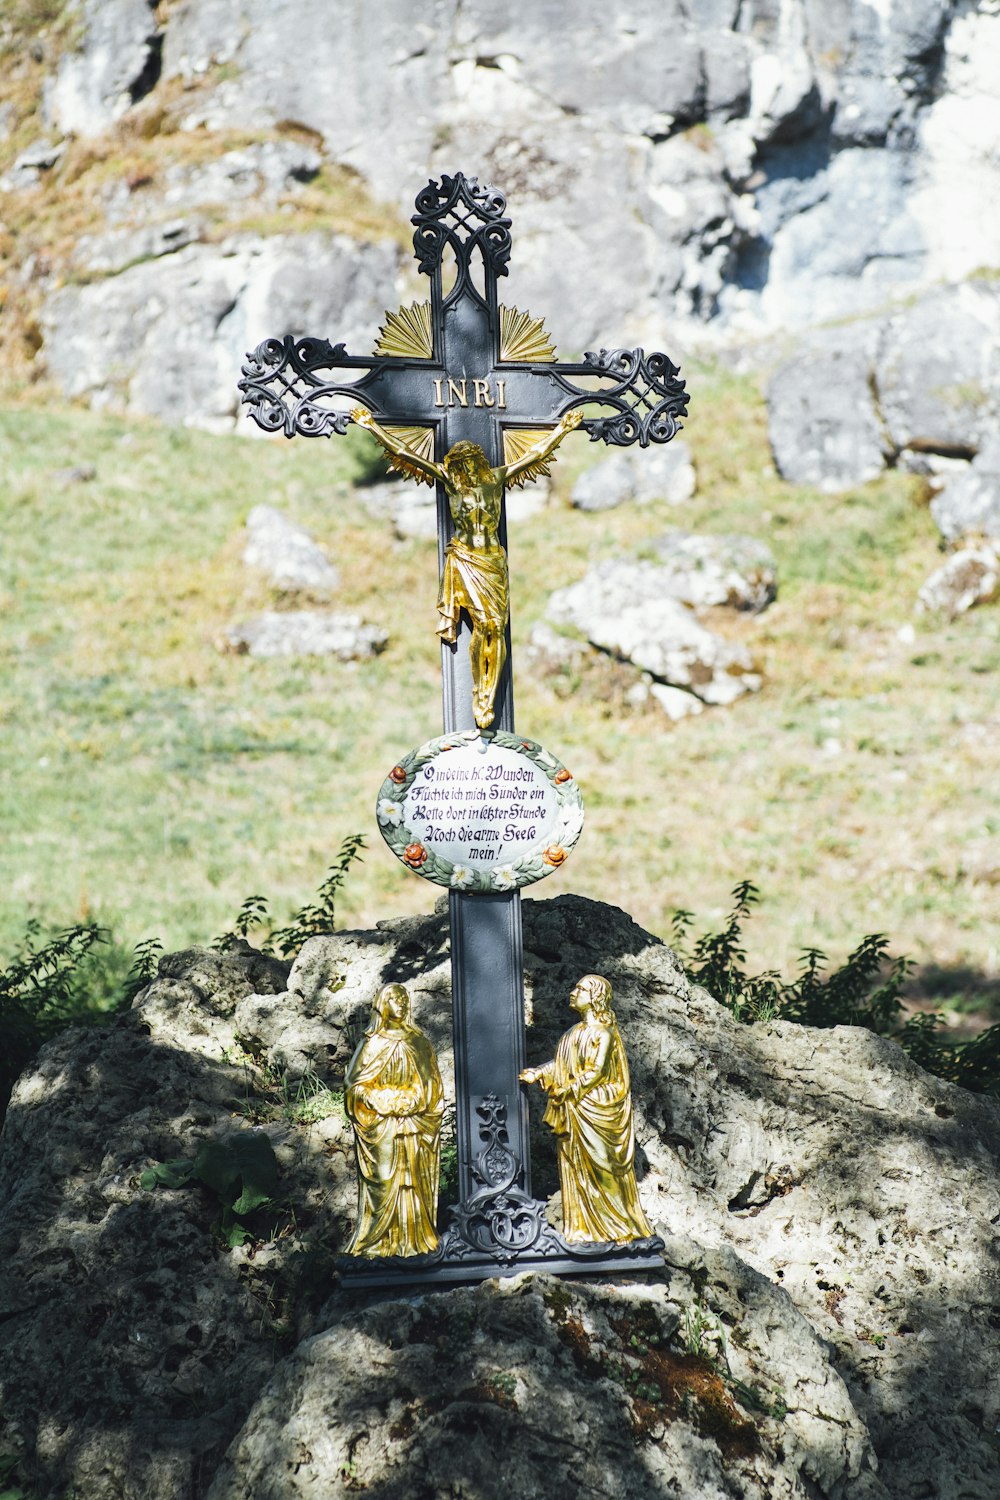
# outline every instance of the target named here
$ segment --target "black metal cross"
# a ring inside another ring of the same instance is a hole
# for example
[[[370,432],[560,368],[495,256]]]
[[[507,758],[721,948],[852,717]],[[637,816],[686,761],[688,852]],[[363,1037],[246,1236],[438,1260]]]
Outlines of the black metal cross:
[[[438,461],[459,439],[479,443],[492,466],[510,462],[573,407],[608,407],[608,414],[583,420],[591,439],[617,445],[664,443],[675,435],[688,400],[676,367],[665,354],[618,348],[586,354],[582,363],[560,363],[540,320],[498,304],[497,280],[506,274],[512,241],[505,197],[457,173],[431,182],[416,198],[413,241],[419,269],[430,278],[430,300],[389,314],[372,357],[351,357],[343,344],[291,336],[263,341],[243,366],[242,399],[261,428],[287,436],[326,436],[347,432],[350,406],[364,404],[385,427],[407,429],[406,441]],[[517,1080],[525,1060],[520,894],[450,892],[450,913],[460,1199],[455,1225],[446,1238],[439,1273],[444,1279],[479,1277],[538,1264],[561,1271],[598,1263],[583,1247],[566,1248],[544,1223],[541,1205],[531,1198],[526,1104]],[[468,623],[463,616],[458,642],[442,646],[444,732],[474,728]],[[514,714],[509,651],[496,699],[495,728],[513,732]],[[452,529],[447,497],[437,486],[439,567]],[[398,1274],[385,1264],[362,1282],[411,1278],[414,1270],[401,1261]],[[638,1251],[599,1258],[602,1270],[624,1262],[634,1268]],[[500,542],[507,545],[505,520],[501,521]]]

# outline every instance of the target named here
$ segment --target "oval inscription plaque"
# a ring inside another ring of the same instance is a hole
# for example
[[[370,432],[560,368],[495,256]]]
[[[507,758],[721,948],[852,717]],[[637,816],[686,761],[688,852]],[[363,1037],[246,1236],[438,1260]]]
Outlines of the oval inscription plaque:
[[[437,884],[464,891],[503,891],[534,883],[561,866],[576,843],[583,825],[582,797],[573,775],[538,743],[513,734],[472,730],[441,736],[416,749],[394,766],[380,788],[376,810],[379,829],[391,849],[410,870]]]

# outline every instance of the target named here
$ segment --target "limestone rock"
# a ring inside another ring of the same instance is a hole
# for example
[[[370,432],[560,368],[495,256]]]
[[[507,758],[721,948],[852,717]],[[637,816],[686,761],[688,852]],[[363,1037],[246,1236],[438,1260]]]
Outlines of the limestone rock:
[[[357,0],[344,3],[332,28],[324,0],[187,0],[153,11],[144,0],[88,0],[79,7],[79,38],[48,83],[46,131],[94,137],[159,92],[182,136],[201,131],[257,137],[204,163],[172,162],[136,191],[125,181],[99,187],[106,219],[55,274],[122,273],[138,256],[162,257],[258,210],[269,214],[325,164],[356,174],[360,193],[408,215],[424,177],[462,169],[504,189],[514,214],[516,303],[543,315],[563,352],[615,345],[673,348],[671,340],[779,332],[869,312],[995,264],[1000,164],[981,147],[996,112],[1000,19],[992,10],[932,0],[871,6],[788,0],[742,9],[726,0],[697,7],[643,0],[624,14],[585,11],[567,28],[548,4],[437,1],[415,18],[393,0],[375,33]],[[66,297],[50,310],[49,336],[67,319],[96,346],[74,364],[99,363],[103,329],[132,298],[125,281],[104,296]],[[163,393],[134,381],[139,360],[118,350],[102,399],[161,414]],[[310,321],[314,293],[289,282],[287,327],[342,333],[343,320]],[[192,321],[217,365],[233,328],[202,325],[196,298]],[[36,189],[45,166],[27,161],[7,173],[6,187]],[[215,278],[230,252],[224,241],[204,249]],[[301,87],[302,57],[310,59],[310,87]],[[280,317],[254,335],[284,331]]]
[[[878,310],[893,296],[919,290],[926,254],[909,207],[910,171],[902,151],[857,145],[828,156],[819,131],[802,129],[801,139],[785,146],[778,141],[765,158],[767,178],[756,195],[757,262],[748,279],[762,278],[757,312],[768,328],[807,328],[821,321]],[[741,296],[727,287],[719,305],[738,317]]]
[[[65,285],[44,320],[56,379],[92,399],[175,419],[233,425],[221,395],[229,386],[233,346],[288,330],[354,337],[341,307],[322,308],[306,267],[283,279],[283,294],[244,341],[216,298],[199,296],[168,264],[186,243],[201,256],[202,281],[229,285],[231,246],[217,226],[286,208],[294,235],[294,195],[325,165],[356,176],[359,194],[406,218],[425,177],[463,169],[507,192],[514,219],[511,289],[516,305],[542,315],[563,353],[604,346],[663,348],[813,328],[821,319],[857,317],[995,265],[1000,165],[982,146],[996,112],[1000,56],[1000,16],[987,9],[932,0],[871,6],[788,0],[742,9],[726,0],[697,7],[643,0],[625,14],[585,11],[567,28],[548,3],[436,0],[415,19],[394,0],[374,33],[358,0],[346,0],[332,28],[325,0],[182,0],[153,14],[144,0],[85,0],[78,40],[49,83],[46,134],[99,135],[146,97],[162,96],[177,136],[217,132],[220,149],[208,162],[172,161],[137,189],[127,181],[95,184],[105,218],[53,267],[53,283],[110,274],[111,284]],[[838,398],[830,432],[815,434],[806,451],[832,444],[830,485],[860,482],[909,425],[906,409],[928,405],[903,366],[920,369],[920,335],[904,355],[886,430],[864,418],[857,465],[832,437],[850,397]],[[181,361],[168,356],[181,337],[145,340],[145,307],[156,276],[133,262],[154,256],[173,304],[216,377],[183,402]],[[365,351],[397,286],[397,265],[368,281],[380,305],[362,320]],[[7,189],[37,191],[47,167],[27,159],[6,174]],[[145,381],[139,372],[160,362],[170,378]],[[960,390],[979,377],[962,374],[938,383]],[[962,318],[941,344],[951,359]],[[302,57],[310,59],[310,87],[301,88]],[[350,269],[339,267],[327,286],[344,285]],[[130,347],[121,330],[131,323],[140,331]],[[228,289],[239,322],[240,285]],[[155,104],[136,122],[153,129]]]
[[[671,685],[650,681],[648,688],[648,692],[660,706],[669,719],[676,722],[702,712],[704,707],[702,700],[693,693]]]
[[[155,24],[153,8],[146,0],[83,0],[82,11],[83,30],[81,49],[64,55],[46,97],[46,111],[64,134],[96,135],[126,113],[130,106],[147,95],[159,77],[163,38]]]
[[[55,166],[64,152],[66,143],[41,140],[33,144],[18,155],[10,169],[0,179],[0,188],[5,192],[15,192],[36,187],[44,174]]]
[[[835,491],[868,482],[892,459],[916,469],[937,458],[971,457],[992,439],[1000,408],[1000,293],[991,282],[937,288],[896,312],[812,335],[772,374],[767,393],[770,438],[779,472],[787,479]]]
[[[661,559],[659,566],[663,591],[695,608],[717,606],[760,612],[775,599],[777,592],[777,566],[770,548],[756,538],[739,534],[712,535],[673,530],[648,543],[648,549]]]
[[[274,208],[282,194],[290,192],[315,179],[323,164],[323,156],[315,147],[295,139],[280,139],[247,144],[205,162],[175,164],[167,170],[162,202],[173,213],[209,205],[240,206],[251,200],[265,208]]]
[[[243,555],[244,563],[265,573],[274,587],[283,593],[304,592],[320,598],[330,598],[335,591],[339,580],[338,572],[308,532],[293,523],[273,506],[257,505],[251,510],[246,523],[247,540]]]
[[[628,660],[663,683],[688,688],[705,703],[727,705],[746,692],[758,690],[761,681],[745,648],[714,634],[698,622],[690,609],[674,600],[667,598],[639,605],[632,605],[614,614],[592,615],[587,634],[594,645]]]
[[[74,250],[74,258],[81,270],[91,274],[114,275],[136,264],[173,254],[198,241],[203,233],[199,219],[172,217],[133,228],[118,228],[96,234],[81,236]]]
[[[665,566],[644,560],[611,559],[592,567],[581,581],[552,593],[547,608],[548,618],[557,624],[569,624],[581,631],[594,646],[625,659],[660,682],[688,690],[705,703],[726,704],[761,685],[747,649],[705,628],[684,601],[714,604],[728,598],[732,591],[730,577],[739,549],[732,538],[717,539],[702,547],[682,533],[662,539],[662,555],[673,557]],[[767,587],[758,577],[762,556],[750,539],[740,539],[745,563],[753,552],[752,577],[742,579],[742,587],[755,598]],[[676,707],[678,701],[671,696],[665,702]]]
[[[267,611],[231,627],[225,634],[225,649],[259,658],[319,656],[333,656],[344,662],[368,659],[382,651],[388,640],[387,632],[378,627],[365,623],[358,614],[305,609],[282,611]]]
[[[394,479],[379,483],[361,486],[355,491],[368,513],[378,518],[390,521],[396,536],[400,539],[410,537],[429,541],[437,538],[437,512],[436,493],[434,488]]]
[[[141,261],[171,254],[203,239],[213,214],[273,211],[285,195],[292,196],[317,175],[323,158],[316,149],[296,140],[277,140],[250,144],[224,153],[206,162],[178,162],[166,168],[155,192],[133,190],[127,181],[115,180],[105,191],[103,199],[107,229],[80,236],[73,250],[74,265],[82,272],[115,275]]]
[[[973,454],[995,434],[1000,410],[1000,288],[988,281],[938,289],[888,319],[883,326],[873,369],[882,415],[893,449]]]
[[[577,662],[588,655],[588,647],[584,642],[573,637],[561,634],[545,621],[539,621],[533,626],[524,650],[524,658],[527,665],[543,663],[550,665],[565,665]]]
[[[139,264],[91,284],[64,286],[49,298],[43,312],[47,366],[65,395],[102,407],[114,402],[173,421],[229,431],[239,407],[238,382],[243,355],[277,328],[303,332],[327,328],[363,349],[370,345],[383,308],[378,289],[394,279],[399,251],[387,242],[362,246],[346,237],[315,232],[298,236],[235,237],[222,248],[193,243],[155,262]]]
[[[669,1288],[567,1286],[550,1277],[529,1275],[437,1297],[393,1299],[363,1310],[345,1306],[337,1327],[312,1339],[278,1372],[250,1416],[208,1494],[208,1500],[236,1500],[249,1492],[263,1500],[308,1496],[331,1500],[357,1488],[374,1488],[388,1500],[412,1496],[415,1474],[428,1495],[538,1493],[540,1487],[555,1500],[599,1493],[613,1499],[672,1492],[718,1500],[738,1493],[752,1500],[777,1493],[790,1498],[833,1493],[848,1479],[856,1479],[858,1495],[886,1495],[871,1471],[867,1441],[845,1390],[833,1387],[817,1337],[771,1285],[718,1252],[691,1266],[713,1277],[715,1295],[729,1304],[747,1341],[737,1360],[750,1379],[761,1378],[778,1352],[798,1358],[794,1418],[778,1436],[768,1421],[712,1439],[685,1421],[658,1422],[655,1442],[644,1441],[628,1386],[653,1369],[672,1374],[685,1368],[677,1356],[642,1360],[634,1352],[646,1328],[657,1343],[679,1328],[694,1287],[682,1274]],[[827,1449],[822,1457],[809,1451],[818,1440]]]
[[[829,493],[862,484],[881,474],[889,452],[872,395],[869,353],[852,329],[838,348],[806,346],[782,364],[770,380],[767,391],[769,434],[776,465],[782,477],[795,483],[815,484]]]
[[[945,538],[951,542],[966,534],[984,533],[989,539],[1000,541],[1000,441],[993,438],[963,471],[948,478],[942,490],[931,502],[932,516]]]
[[[954,552],[923,584],[918,595],[918,606],[926,612],[940,612],[952,618],[978,604],[992,601],[1000,592],[1000,552],[996,547],[984,545],[964,547]]]
[[[552,1495],[668,1493],[837,1500],[910,1500],[918,1493],[994,1500],[1000,1469],[993,1433],[1000,1407],[992,1339],[1000,1282],[994,1222],[1000,1210],[1000,1106],[922,1073],[894,1044],[852,1027],[823,1032],[778,1021],[745,1027],[686,979],[672,952],[614,908],[573,896],[524,901],[528,1061],[545,1059],[572,1018],[566,997],[581,973],[607,974],[630,1058],[644,1207],[665,1236],[668,1279],[633,1285],[573,1285],[538,1276],[376,1302],[345,1296],[331,1280],[331,1257],[346,1243],[355,1195],[343,1116],[301,1125],[283,1111],[306,1067],[335,1089],[379,983],[405,979],[451,1088],[450,983],[445,915],[410,918],[308,941],[291,970],[248,949],[168,955],[130,1013],[106,1030],[71,1030],[48,1045],[15,1088],[0,1140],[1,1451],[19,1456],[18,1482],[38,1495],[178,1497],[347,1496],[362,1482],[391,1500],[410,1500],[415,1473],[434,1495],[472,1489],[488,1500],[518,1488]],[[142,1190],[138,1176],[153,1162],[194,1155],[200,1144],[256,1127],[276,1151],[283,1197],[295,1208],[281,1234],[248,1250],[220,1250],[217,1206],[207,1189]],[[547,1195],[558,1186],[553,1142],[531,1100],[535,1189]],[[240,1041],[289,1070],[269,1109],[262,1076],[241,1059]],[[733,1384],[691,1361],[684,1344],[717,1350],[723,1328]],[[647,1384],[670,1378],[674,1396],[650,1406]],[[701,1395],[680,1399],[697,1375]]]
[[[645,503],[660,498],[672,505],[682,504],[693,496],[696,482],[694,469],[687,445],[679,438],[664,445],[654,445],[638,452],[631,448],[617,450],[581,475],[574,485],[571,494],[571,502],[577,509],[600,510],[613,508],[629,500]]]

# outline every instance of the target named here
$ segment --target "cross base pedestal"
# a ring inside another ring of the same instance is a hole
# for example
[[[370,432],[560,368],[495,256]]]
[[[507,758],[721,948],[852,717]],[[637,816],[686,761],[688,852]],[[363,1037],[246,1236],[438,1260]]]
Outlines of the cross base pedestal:
[[[511,1149],[506,1129],[507,1109],[496,1095],[486,1095],[478,1106],[481,1149],[470,1165],[474,1190],[450,1211],[451,1221],[433,1254],[384,1257],[340,1256],[337,1263],[343,1285],[355,1287],[393,1287],[475,1281],[534,1270],[560,1274],[602,1274],[663,1268],[664,1241],[656,1235],[626,1242],[569,1242],[546,1218],[547,1205],[518,1185],[523,1178],[522,1164]]]
[[[657,1236],[624,1244],[569,1244],[548,1224],[539,1242],[524,1251],[505,1254],[499,1247],[492,1252],[479,1249],[463,1239],[456,1225],[451,1225],[434,1254],[405,1257],[339,1257],[336,1263],[343,1287],[412,1289],[421,1285],[440,1286],[464,1282],[476,1282],[492,1277],[511,1277],[530,1270],[560,1275],[607,1275],[664,1269],[664,1241]],[[545,1205],[537,1202],[537,1208],[543,1212]]]

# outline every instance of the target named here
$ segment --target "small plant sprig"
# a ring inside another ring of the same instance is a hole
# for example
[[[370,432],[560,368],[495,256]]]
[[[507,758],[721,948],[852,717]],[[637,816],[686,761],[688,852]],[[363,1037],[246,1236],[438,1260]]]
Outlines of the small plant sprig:
[[[278,953],[287,958],[295,955],[309,937],[333,933],[336,923],[335,906],[337,894],[343,886],[350,868],[365,846],[365,836],[359,833],[347,836],[341,843],[338,853],[318,891],[317,901],[302,908],[294,915],[287,926],[272,933],[272,942]]]
[[[232,1249],[258,1236],[253,1225],[253,1215],[275,1209],[278,1184],[278,1164],[269,1138],[261,1131],[242,1131],[205,1142],[193,1159],[180,1158],[157,1164],[141,1173],[140,1187],[150,1192],[159,1187],[174,1189],[200,1184],[213,1194],[220,1211],[219,1231],[226,1244]]]
[[[159,956],[163,950],[162,942],[157,937],[150,937],[139,941],[134,950],[132,964],[123,987],[123,996],[126,1003],[131,1004],[139,992],[149,984],[156,975]]]
[[[316,901],[305,905],[292,916],[286,926],[275,929],[270,918],[267,899],[259,894],[249,895],[240,907],[231,930],[216,937],[210,946],[223,952],[235,946],[239,940],[246,940],[255,928],[266,929],[259,951],[287,959],[295,956],[309,937],[332,933],[336,926],[336,899],[345,882],[349,869],[365,846],[365,835],[353,834],[343,839],[336,857],[319,888]]]

